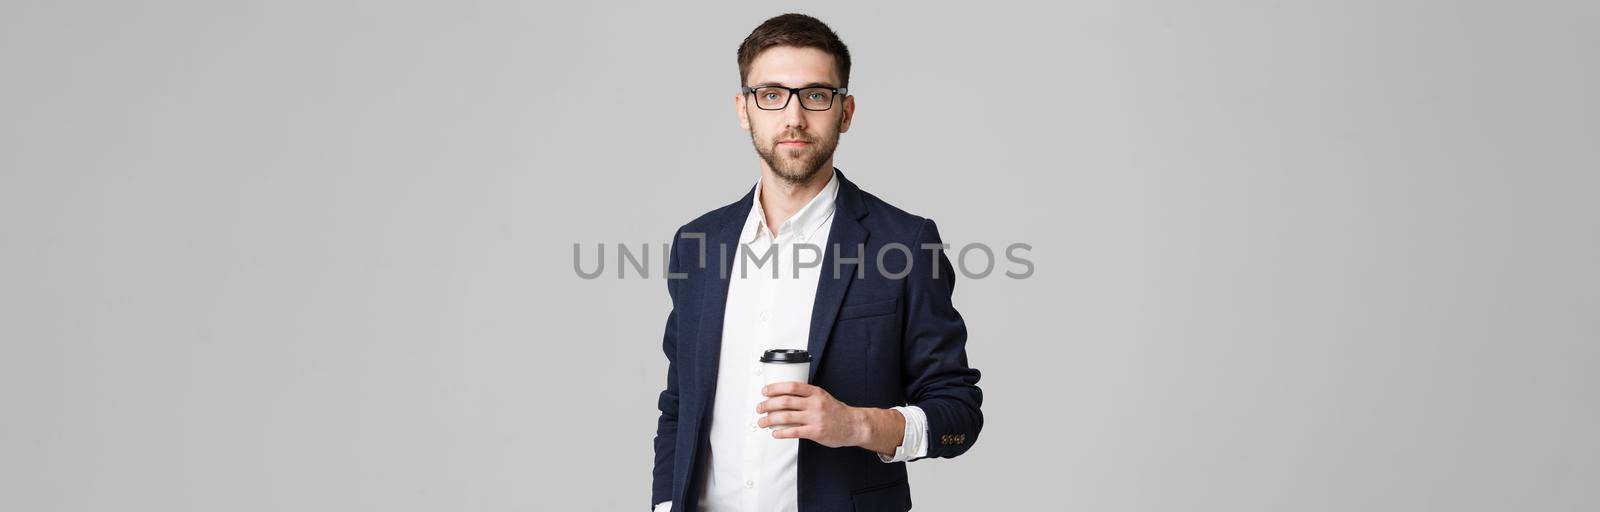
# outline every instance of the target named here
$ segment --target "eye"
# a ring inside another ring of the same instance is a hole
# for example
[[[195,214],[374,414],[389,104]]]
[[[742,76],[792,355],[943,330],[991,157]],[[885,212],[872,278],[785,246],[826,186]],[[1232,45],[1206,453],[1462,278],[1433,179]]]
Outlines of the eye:
[[[825,98],[825,94],[814,92],[809,95],[809,99],[815,101],[819,101]]]
[[[774,92],[767,92],[763,94],[763,98],[767,100],[774,100],[778,99],[779,95]]]

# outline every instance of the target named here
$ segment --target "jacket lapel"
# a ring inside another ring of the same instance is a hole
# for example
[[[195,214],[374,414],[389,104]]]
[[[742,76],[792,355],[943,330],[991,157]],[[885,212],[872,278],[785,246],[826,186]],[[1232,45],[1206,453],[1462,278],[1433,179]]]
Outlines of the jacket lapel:
[[[710,266],[702,271],[704,281],[701,316],[696,340],[695,365],[699,382],[695,387],[702,409],[699,419],[702,423],[710,412],[718,375],[720,350],[728,292],[730,270],[738,249],[740,230],[753,204],[754,187],[743,199],[727,208],[721,220],[706,236],[705,245],[707,262]]]
[[[812,358],[807,382],[815,383],[815,377],[845,295],[858,270],[859,263],[854,261],[863,261],[863,247],[870,234],[858,220],[866,214],[860,190],[845,178],[841,170],[835,176],[840,180],[835,212],[824,253],[808,338],[808,350]],[[835,271],[836,256],[845,260]]]

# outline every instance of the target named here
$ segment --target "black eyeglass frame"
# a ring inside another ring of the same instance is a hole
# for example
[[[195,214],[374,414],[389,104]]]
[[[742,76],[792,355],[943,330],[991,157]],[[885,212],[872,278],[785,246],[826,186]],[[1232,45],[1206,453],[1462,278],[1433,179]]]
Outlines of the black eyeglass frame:
[[[786,98],[784,103],[781,107],[769,109],[761,106],[759,101],[755,101],[758,109],[769,111],[778,111],[785,110],[790,101],[795,97],[799,95],[801,91],[809,89],[821,89],[830,91],[833,95],[827,107],[822,109],[815,109],[807,108],[802,100],[801,108],[805,110],[818,112],[831,110],[833,103],[833,99],[839,98],[847,95],[847,88],[843,87],[836,88],[815,86],[794,88],[775,85],[760,85],[762,86],[741,87],[742,94],[753,94],[759,89],[777,89],[786,90],[790,93]]]

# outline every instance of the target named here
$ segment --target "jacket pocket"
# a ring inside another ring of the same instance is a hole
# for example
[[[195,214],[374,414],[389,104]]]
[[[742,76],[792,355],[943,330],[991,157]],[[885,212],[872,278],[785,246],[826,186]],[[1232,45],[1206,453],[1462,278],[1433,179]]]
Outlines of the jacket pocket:
[[[897,310],[898,299],[889,299],[878,301],[861,303],[857,304],[847,304],[842,307],[837,320],[841,321],[849,319],[860,318],[866,318],[894,314]]]
[[[904,512],[912,508],[909,486],[907,480],[902,479],[891,483],[873,486],[852,492],[853,509],[857,512]]]

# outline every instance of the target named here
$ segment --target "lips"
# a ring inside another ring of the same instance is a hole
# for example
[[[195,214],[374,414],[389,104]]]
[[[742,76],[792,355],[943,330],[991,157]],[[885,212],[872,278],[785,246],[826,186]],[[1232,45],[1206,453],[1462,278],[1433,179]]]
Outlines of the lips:
[[[809,144],[809,141],[795,140],[788,140],[784,141],[779,141],[778,145],[797,146],[803,146]]]

